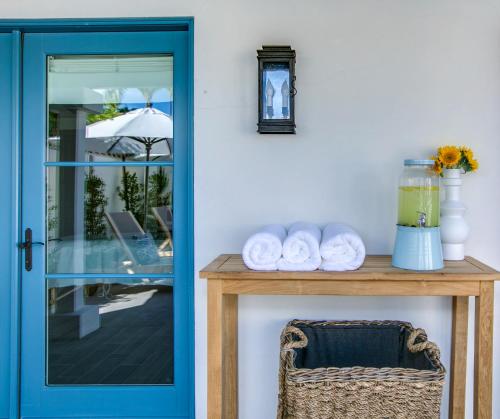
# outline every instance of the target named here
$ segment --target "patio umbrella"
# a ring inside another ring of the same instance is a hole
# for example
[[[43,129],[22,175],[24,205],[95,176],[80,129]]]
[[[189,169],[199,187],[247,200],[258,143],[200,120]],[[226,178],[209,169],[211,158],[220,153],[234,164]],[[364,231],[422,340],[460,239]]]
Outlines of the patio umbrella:
[[[85,151],[97,154],[107,155],[127,159],[139,160],[147,158],[146,148],[143,144],[129,137],[110,137],[108,138],[86,138]],[[171,155],[172,148],[171,139],[167,139],[166,141],[161,141],[153,144],[150,151],[149,158],[150,160],[154,160],[158,158],[166,157]]]
[[[101,139],[107,154],[113,154],[125,156],[132,155],[144,158],[148,161],[153,157],[170,155],[171,151],[168,139],[173,139],[173,122],[170,116],[159,110],[151,107],[137,109],[116,117],[96,122],[86,127],[86,138],[95,143],[95,139]],[[145,169],[144,192],[144,229],[146,226],[146,217],[148,205],[148,191],[149,165]]]

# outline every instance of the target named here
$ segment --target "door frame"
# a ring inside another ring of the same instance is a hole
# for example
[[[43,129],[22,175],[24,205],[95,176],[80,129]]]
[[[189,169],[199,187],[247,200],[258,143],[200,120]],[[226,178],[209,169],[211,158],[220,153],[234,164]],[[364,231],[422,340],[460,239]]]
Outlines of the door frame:
[[[0,19],[0,33],[12,33],[11,76],[11,150],[11,177],[4,186],[9,187],[11,203],[10,208],[11,229],[9,242],[0,242],[2,254],[10,254],[10,267],[4,271],[10,273],[10,319],[11,331],[8,345],[10,354],[9,383],[10,391],[9,398],[10,402],[9,419],[18,419],[20,412],[20,403],[21,297],[21,252],[16,245],[22,241],[21,222],[21,189],[22,157],[21,148],[22,134],[21,130],[22,118],[22,37],[24,33],[93,32],[113,32],[186,31],[188,37],[187,96],[187,136],[188,140],[187,149],[187,178],[188,182],[187,199],[188,212],[187,217],[188,244],[187,261],[189,276],[188,285],[188,336],[189,348],[187,348],[190,368],[188,373],[190,417],[195,417],[194,369],[194,141],[194,86],[194,18],[190,17],[164,18],[55,19]]]

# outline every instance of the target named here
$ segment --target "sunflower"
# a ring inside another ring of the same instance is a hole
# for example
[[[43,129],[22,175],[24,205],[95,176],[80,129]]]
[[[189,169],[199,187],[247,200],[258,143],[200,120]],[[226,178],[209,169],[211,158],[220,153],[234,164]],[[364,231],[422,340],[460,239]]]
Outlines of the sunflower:
[[[471,163],[474,159],[474,155],[473,151],[469,148],[465,147],[461,147],[461,151],[466,160],[471,164]]]
[[[440,158],[434,158],[433,156],[434,161],[433,170],[436,174],[440,175],[442,172],[442,162],[438,159]]]
[[[438,149],[438,156],[440,160],[446,168],[453,168],[460,162],[461,156],[461,151],[455,146],[443,146]]]
[[[447,145],[438,148],[437,155],[429,157],[434,161],[433,170],[434,172],[442,176],[444,169],[461,169],[463,173],[472,172],[476,171],[479,166],[478,162],[471,148],[464,146],[459,146]]]

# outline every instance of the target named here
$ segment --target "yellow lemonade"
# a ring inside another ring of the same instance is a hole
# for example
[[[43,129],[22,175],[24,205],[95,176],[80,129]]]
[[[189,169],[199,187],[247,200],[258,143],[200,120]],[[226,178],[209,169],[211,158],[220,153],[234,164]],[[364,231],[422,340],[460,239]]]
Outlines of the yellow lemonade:
[[[426,222],[425,227],[435,227],[439,226],[440,206],[439,186],[399,186],[399,213],[398,224],[405,226],[418,226],[420,213],[425,213],[426,217]]]

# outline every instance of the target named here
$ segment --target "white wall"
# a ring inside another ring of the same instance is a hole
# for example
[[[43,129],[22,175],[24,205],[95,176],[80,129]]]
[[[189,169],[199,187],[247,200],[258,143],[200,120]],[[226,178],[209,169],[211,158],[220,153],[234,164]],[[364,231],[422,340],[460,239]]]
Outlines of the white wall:
[[[500,155],[500,2],[493,0],[363,0],[359,1],[339,0],[210,0],[125,0],[117,1],[18,0],[0,3],[1,17],[195,16],[195,134],[196,270],[201,268],[220,252],[238,252],[248,234],[265,222],[290,222],[301,219],[322,223],[335,219],[352,223],[362,232],[370,253],[391,253],[397,205],[395,184],[404,157],[427,157],[440,144],[451,142],[469,144],[477,153],[481,165],[479,173],[466,176],[464,191],[472,233],[467,246],[468,253],[500,269],[500,171],[496,168]],[[241,419],[272,418],[275,414],[279,331],[289,318],[404,319],[426,329],[430,337],[440,345],[445,363],[449,365],[450,341],[450,299],[440,298],[388,298],[244,297],[240,306],[240,415]],[[262,136],[256,133],[256,49],[263,44],[290,44],[297,52],[297,136]],[[196,360],[197,418],[206,418],[206,283],[196,280]],[[497,309],[495,353],[499,354],[500,320]],[[500,390],[500,364],[495,362],[495,393]],[[472,417],[471,404],[472,389],[469,384],[467,418]],[[500,402],[495,401],[495,418],[500,418]],[[500,306],[500,292],[497,286],[496,303]]]

